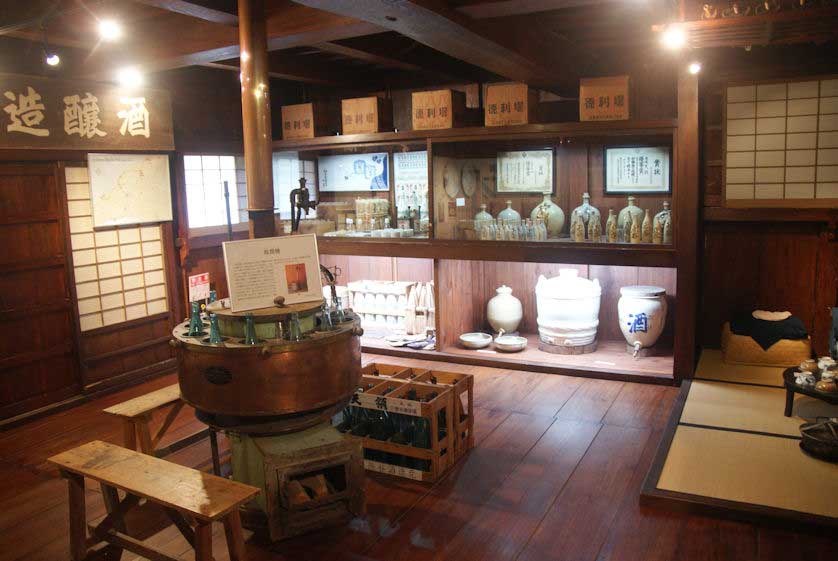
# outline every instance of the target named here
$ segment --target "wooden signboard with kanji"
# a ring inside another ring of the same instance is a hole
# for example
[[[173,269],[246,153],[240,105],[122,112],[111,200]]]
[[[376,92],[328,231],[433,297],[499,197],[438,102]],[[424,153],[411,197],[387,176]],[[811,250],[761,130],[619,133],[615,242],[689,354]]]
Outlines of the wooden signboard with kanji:
[[[580,82],[580,90],[579,105],[580,121],[593,121],[626,120],[630,118],[629,101],[629,75],[597,78],[583,78]]]
[[[343,134],[359,134],[391,131],[393,119],[391,100],[372,96],[370,97],[346,99],[341,100],[341,118]]]
[[[282,125],[282,139],[305,139],[328,135],[327,125],[328,113],[326,105],[322,103],[305,103],[293,105],[286,105],[281,107]]]
[[[462,126],[466,107],[466,95],[462,92],[449,89],[440,90],[412,92],[412,125],[414,130],[445,129]]]
[[[537,107],[537,93],[530,90],[526,83],[500,83],[498,84],[488,84],[486,88],[484,106],[484,118],[485,126],[502,126],[528,124],[536,121],[535,114]]]
[[[0,73],[0,149],[47,149],[101,151],[113,150],[164,151],[174,150],[171,103],[168,91],[143,89],[126,90],[116,85],[87,81],[66,80]]]

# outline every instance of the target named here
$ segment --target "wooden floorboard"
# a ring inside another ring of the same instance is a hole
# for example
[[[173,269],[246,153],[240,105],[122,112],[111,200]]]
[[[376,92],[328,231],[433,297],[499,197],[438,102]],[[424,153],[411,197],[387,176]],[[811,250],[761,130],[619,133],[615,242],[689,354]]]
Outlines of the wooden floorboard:
[[[641,486],[653,458],[677,394],[676,388],[380,356],[366,355],[363,359],[475,374],[475,449],[434,486],[369,473],[366,480],[367,514],[342,527],[328,529],[273,545],[247,531],[249,561],[285,561],[330,560],[351,561],[469,560],[526,561],[532,560],[591,561],[822,561],[835,559],[838,538],[641,507],[638,501]],[[121,425],[101,409],[175,382],[174,376],[165,376],[0,433],[0,561],[55,561],[69,558],[67,487],[44,462],[50,454],[96,439],[122,443]],[[195,559],[190,548],[174,526],[139,525],[128,519],[129,531],[148,538],[148,543],[183,561]],[[166,458],[173,462],[209,470],[209,442],[200,441]],[[167,438],[174,439],[203,428],[189,408],[183,408]],[[87,486],[88,519],[101,519],[105,513],[98,487]],[[228,560],[222,526],[213,526],[215,561]],[[227,440],[220,438],[221,451],[228,451]],[[122,561],[139,559],[127,552]]]

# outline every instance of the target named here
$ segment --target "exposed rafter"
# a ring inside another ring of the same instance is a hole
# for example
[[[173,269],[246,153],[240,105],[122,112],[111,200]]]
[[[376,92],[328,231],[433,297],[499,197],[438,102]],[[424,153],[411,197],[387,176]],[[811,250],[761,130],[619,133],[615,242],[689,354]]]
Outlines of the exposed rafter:
[[[395,68],[410,71],[419,71],[423,70],[419,66],[392,58],[349,47],[333,42],[325,42],[311,45],[321,51],[337,54],[347,58],[355,59],[389,68]]]
[[[236,26],[238,23],[235,1],[218,0],[212,1],[204,0],[200,1],[196,0],[132,0],[132,1],[211,22],[226,25]]]
[[[481,1],[458,6],[457,10],[473,18],[478,19],[513,16],[592,5],[610,3],[616,3],[618,0],[499,0],[497,1]]]
[[[336,0],[294,0],[300,4],[346,16],[353,16],[402,34],[439,51],[509,79],[528,83],[534,86],[563,93],[571,91],[571,85],[564,80],[558,69],[524,56],[518,51],[504,45],[484,32],[475,20],[430,0],[358,0],[351,2]]]

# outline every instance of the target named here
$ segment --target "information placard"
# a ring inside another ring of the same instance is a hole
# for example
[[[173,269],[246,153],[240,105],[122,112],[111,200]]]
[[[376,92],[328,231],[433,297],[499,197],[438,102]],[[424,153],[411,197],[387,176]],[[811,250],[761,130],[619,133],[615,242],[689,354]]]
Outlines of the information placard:
[[[189,291],[189,302],[194,302],[202,300],[206,300],[209,298],[210,286],[209,273],[207,272],[196,275],[192,275],[188,277]]]
[[[223,246],[225,266],[229,287],[232,312],[238,312],[273,306],[275,297],[282,296],[287,304],[322,300],[322,291],[316,235],[310,234],[225,242]]]

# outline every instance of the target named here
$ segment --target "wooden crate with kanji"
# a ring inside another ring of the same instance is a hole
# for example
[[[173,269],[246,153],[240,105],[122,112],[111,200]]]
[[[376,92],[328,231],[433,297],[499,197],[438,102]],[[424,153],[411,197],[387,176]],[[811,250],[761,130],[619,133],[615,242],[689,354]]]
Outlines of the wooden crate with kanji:
[[[446,386],[451,388],[451,397],[453,404],[453,420],[455,439],[454,438],[455,461],[474,446],[474,422],[473,397],[474,375],[434,370],[428,370],[416,377],[414,382],[434,386]]]
[[[360,134],[393,131],[393,113],[391,100],[373,96],[369,97],[345,99],[341,100],[341,115],[342,131],[343,135],[352,134]]]
[[[411,97],[411,104],[412,126],[414,130],[424,130],[445,129],[464,126],[468,124],[468,111],[466,107],[466,94],[459,91],[448,89],[412,92]]]
[[[330,133],[328,125],[328,106],[324,103],[302,103],[304,104],[286,105],[281,107],[282,127],[282,139],[303,139],[329,135]]]
[[[485,126],[504,126],[528,124],[537,122],[538,95],[536,91],[530,89],[525,83],[496,83],[486,85],[484,100],[484,120]]]
[[[452,388],[447,386],[416,383],[393,377],[363,376],[361,383],[365,391],[356,393],[344,413],[344,420],[338,428],[362,440],[364,451],[364,465],[368,470],[420,481],[435,482],[458,458],[455,448],[454,402],[452,398]],[[379,384],[369,388],[374,380],[382,380]]]

